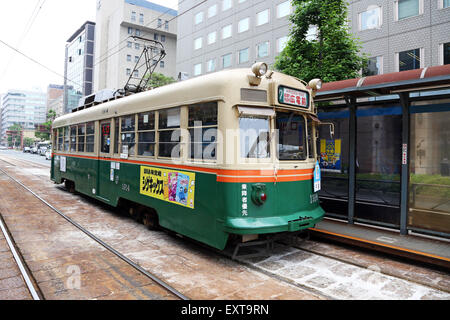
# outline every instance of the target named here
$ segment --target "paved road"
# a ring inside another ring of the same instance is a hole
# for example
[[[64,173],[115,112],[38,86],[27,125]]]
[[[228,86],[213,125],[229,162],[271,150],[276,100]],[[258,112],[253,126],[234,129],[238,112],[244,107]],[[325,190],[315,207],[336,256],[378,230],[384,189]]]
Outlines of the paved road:
[[[49,168],[51,165],[50,160],[46,160],[44,156],[41,156],[36,154],[24,153],[22,151],[8,150],[0,150],[0,155],[13,156],[13,157],[44,165],[48,166]]]

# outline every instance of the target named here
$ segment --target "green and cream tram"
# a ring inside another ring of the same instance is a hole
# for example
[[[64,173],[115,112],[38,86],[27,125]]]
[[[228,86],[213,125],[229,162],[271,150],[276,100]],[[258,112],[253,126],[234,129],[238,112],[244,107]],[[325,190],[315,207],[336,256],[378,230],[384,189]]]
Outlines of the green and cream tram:
[[[67,187],[111,205],[127,208],[128,212],[149,226],[158,225],[219,249],[224,248],[230,236],[246,241],[274,233],[298,231],[312,227],[323,218],[324,212],[319,205],[318,192],[313,183],[313,173],[317,163],[316,134],[317,120],[312,96],[320,81],[312,81],[309,86],[296,78],[268,70],[266,64],[258,63],[251,69],[238,69],[218,72],[102,103],[58,118],[53,123],[53,148],[51,179],[56,183],[65,183]]]

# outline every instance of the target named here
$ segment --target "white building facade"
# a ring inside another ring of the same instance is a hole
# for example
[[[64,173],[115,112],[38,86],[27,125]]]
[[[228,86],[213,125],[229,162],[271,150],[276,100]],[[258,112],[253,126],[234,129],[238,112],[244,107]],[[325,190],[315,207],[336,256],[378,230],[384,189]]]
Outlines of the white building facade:
[[[35,130],[35,125],[46,122],[46,109],[47,95],[45,92],[37,91],[13,90],[9,90],[3,97],[1,111],[1,136],[0,134],[1,141],[6,143],[6,131],[15,124],[21,125],[24,130]]]
[[[95,62],[94,67],[94,85],[95,91],[106,89],[122,89],[126,84],[137,62],[143,51],[143,42],[132,37],[135,36],[158,41],[163,45],[166,53],[165,58],[158,62],[155,72],[161,73],[166,76],[175,77],[176,73],[177,19],[177,11],[148,1],[140,0],[98,0],[97,4]],[[133,76],[140,77],[145,72],[145,68],[140,68]]]

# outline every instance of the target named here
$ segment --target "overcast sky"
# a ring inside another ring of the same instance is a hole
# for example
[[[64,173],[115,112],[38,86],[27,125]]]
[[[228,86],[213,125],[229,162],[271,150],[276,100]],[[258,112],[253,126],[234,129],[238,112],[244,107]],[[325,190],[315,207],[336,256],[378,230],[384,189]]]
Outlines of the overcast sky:
[[[49,84],[63,84],[65,79],[36,64],[5,46],[2,41],[15,48],[59,74],[64,76],[65,45],[68,38],[82,26],[87,20],[95,22],[96,10],[96,0],[0,0],[0,94],[4,93],[9,89],[28,89],[39,88],[45,91]],[[178,10],[178,0],[152,0],[151,2],[163,5]],[[28,32],[26,30],[32,16],[37,16]]]

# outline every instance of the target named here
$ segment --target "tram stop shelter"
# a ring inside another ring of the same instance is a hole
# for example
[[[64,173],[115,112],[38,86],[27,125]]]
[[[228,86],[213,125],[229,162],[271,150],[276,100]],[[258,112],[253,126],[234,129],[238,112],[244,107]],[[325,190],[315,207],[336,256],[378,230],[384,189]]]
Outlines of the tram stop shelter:
[[[450,266],[450,64],[375,76],[325,83],[315,98],[319,118],[322,124],[319,131],[318,149],[322,171],[322,189],[319,196],[327,218],[312,231],[350,242],[358,242],[369,246],[411,255],[425,259],[437,261],[442,265]],[[328,124],[334,124],[334,134],[332,135]]]

